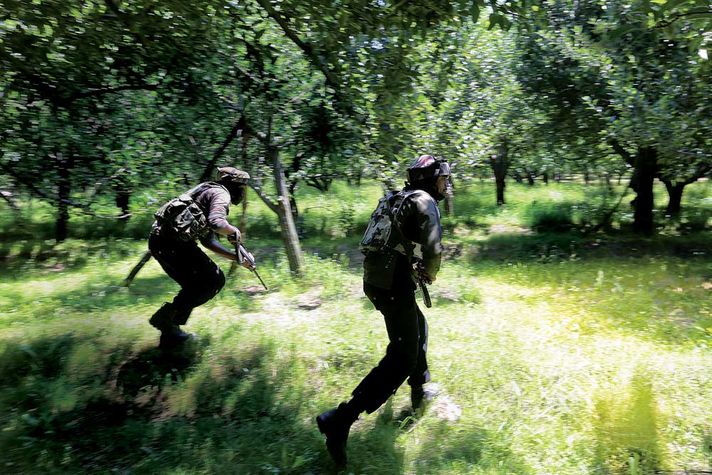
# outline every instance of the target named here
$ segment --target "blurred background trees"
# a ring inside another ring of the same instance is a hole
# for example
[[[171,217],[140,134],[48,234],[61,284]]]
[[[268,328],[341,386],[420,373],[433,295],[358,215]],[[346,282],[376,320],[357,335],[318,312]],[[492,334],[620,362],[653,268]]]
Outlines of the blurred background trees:
[[[617,1],[509,2],[459,1],[400,2],[359,0],[342,4],[324,1],[119,1],[3,0],[0,28],[0,176],[4,207],[19,209],[36,199],[52,204],[56,239],[67,238],[72,212],[88,213],[100,219],[130,219],[132,210],[155,208],[164,197],[211,177],[216,164],[233,164],[252,173],[256,194],[275,212],[292,271],[302,270],[295,191],[306,185],[328,194],[335,179],[358,185],[364,178],[379,180],[386,187],[400,187],[406,164],[422,152],[445,156],[454,164],[456,187],[480,177],[493,179],[493,202],[505,204],[507,179],[533,184],[563,177],[629,183],[635,192],[633,230],[645,234],[655,233],[653,180],[663,181],[669,194],[666,214],[679,216],[684,186],[710,174],[712,114],[709,102],[712,17],[707,1],[693,0],[679,2]]]

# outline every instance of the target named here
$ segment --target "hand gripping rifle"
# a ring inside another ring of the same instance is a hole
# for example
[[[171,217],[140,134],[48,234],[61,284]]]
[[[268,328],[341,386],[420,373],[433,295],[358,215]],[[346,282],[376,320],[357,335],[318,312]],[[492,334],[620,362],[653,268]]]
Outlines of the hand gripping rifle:
[[[243,265],[247,261],[247,266],[251,272],[255,275],[266,291],[268,291],[268,288],[256,270],[256,262],[253,255],[249,252],[246,249],[239,240],[234,240],[236,259],[231,266],[228,275],[231,276],[234,272],[238,265]]]
[[[414,265],[412,273],[413,277],[416,281],[421,290],[423,297],[424,303],[427,308],[432,308],[432,302],[427,288],[427,284],[431,282],[425,277],[424,270],[424,266],[422,260],[415,259]]]

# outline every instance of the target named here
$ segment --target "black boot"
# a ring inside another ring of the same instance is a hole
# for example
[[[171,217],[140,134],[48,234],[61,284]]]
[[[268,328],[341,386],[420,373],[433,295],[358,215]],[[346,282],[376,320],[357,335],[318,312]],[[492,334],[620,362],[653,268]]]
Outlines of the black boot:
[[[439,394],[439,389],[434,385],[427,388],[421,385],[411,386],[411,402],[414,415],[418,416],[422,416],[426,406],[430,402]]]
[[[185,332],[177,325],[171,325],[170,327],[161,331],[160,341],[159,346],[162,348],[173,348],[195,338],[194,334]]]
[[[175,322],[178,312],[175,306],[171,303],[166,303],[150,318],[149,323],[156,328],[161,331],[159,347],[164,348],[170,348],[178,346],[193,338],[194,334],[183,332]]]
[[[164,303],[162,307],[157,311],[153,315],[149,320],[150,324],[157,329],[163,331],[168,330],[173,324],[173,320],[176,314],[176,310],[175,306],[171,303]]]
[[[346,403],[341,403],[337,408],[325,412],[316,417],[316,421],[319,429],[326,437],[326,446],[329,453],[338,467],[344,467],[347,462],[346,446],[350,428],[358,415],[353,413]]]

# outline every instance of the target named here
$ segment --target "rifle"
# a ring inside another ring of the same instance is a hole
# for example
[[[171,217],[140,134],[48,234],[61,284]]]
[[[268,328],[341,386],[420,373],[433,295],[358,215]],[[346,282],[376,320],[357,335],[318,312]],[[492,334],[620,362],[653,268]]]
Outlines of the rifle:
[[[413,277],[416,281],[423,295],[423,300],[426,308],[432,308],[432,303],[427,286],[428,281],[424,278],[423,273],[423,265],[422,261],[416,259],[414,265],[412,272]]]
[[[123,286],[129,287],[137,274],[147,262],[151,259],[152,255],[150,251],[146,251],[139,261],[134,267],[126,278],[123,282]]]
[[[234,241],[236,257],[238,258],[232,263],[228,275],[229,276],[233,275],[238,265],[242,265],[247,262],[249,270],[255,275],[266,291],[269,290],[263,280],[260,276],[256,269],[256,262],[253,255],[249,252],[239,240]]]

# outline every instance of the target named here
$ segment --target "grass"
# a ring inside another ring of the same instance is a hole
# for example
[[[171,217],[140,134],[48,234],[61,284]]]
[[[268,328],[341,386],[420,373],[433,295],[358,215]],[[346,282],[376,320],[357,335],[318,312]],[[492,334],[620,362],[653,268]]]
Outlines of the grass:
[[[300,197],[308,268],[303,279],[291,279],[278,241],[267,227],[270,216],[258,203],[251,203],[247,233],[271,292],[252,296],[245,290],[256,283],[248,272],[240,272],[217,297],[195,311],[187,327],[201,338],[184,352],[166,354],[156,350],[157,334],[145,321],[178,288],[151,260],[129,290],[118,285],[145,248],[145,242],[128,239],[71,240],[58,247],[41,240],[5,241],[6,265],[0,275],[0,464],[7,473],[328,473],[334,471],[312,417],[343,400],[384,353],[387,340],[381,317],[362,296],[356,242],[380,191],[376,188],[339,188],[339,200],[309,192]],[[473,184],[458,197],[455,216],[444,218],[448,259],[431,291],[435,305],[425,311],[430,325],[429,359],[433,376],[443,392],[420,420],[400,420],[396,415],[409,404],[407,388],[402,388],[381,410],[356,422],[349,440],[350,473],[599,474],[641,474],[659,471],[710,470],[712,459],[712,267],[709,231],[693,233],[678,227],[656,238],[640,239],[624,233],[626,216],[615,217],[622,229],[586,236],[572,207],[573,228],[555,233],[531,230],[532,200],[543,210],[561,203],[580,204],[588,192],[582,186],[508,187],[509,204],[502,210],[490,205],[490,186]],[[687,206],[703,210],[710,185],[700,183]],[[461,409],[459,420],[453,420],[451,401]],[[320,303],[313,311],[299,307],[303,302]]]

